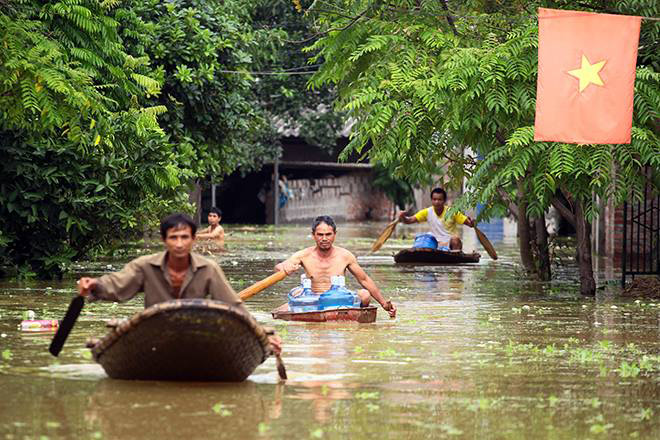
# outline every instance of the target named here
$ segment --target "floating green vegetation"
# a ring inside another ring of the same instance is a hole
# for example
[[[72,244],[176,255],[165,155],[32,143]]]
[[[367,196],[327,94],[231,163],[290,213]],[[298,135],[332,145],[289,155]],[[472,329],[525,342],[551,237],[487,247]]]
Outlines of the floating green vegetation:
[[[260,422],[257,427],[259,435],[262,436],[268,433],[270,430],[271,429],[269,425],[263,422]]]
[[[440,430],[445,434],[451,436],[455,436],[462,435],[463,433],[464,432],[448,424],[443,424],[439,426]]]
[[[400,354],[395,349],[391,348],[387,348],[387,349],[380,351],[377,353],[377,357],[381,359],[390,357],[394,357]]]
[[[228,409],[229,407],[221,402],[219,402],[215,404],[211,408],[214,413],[219,415],[223,417],[227,417],[232,415],[232,411]]]
[[[323,438],[324,432],[322,428],[315,428],[317,429],[310,430],[310,438],[320,439]]]
[[[600,376],[606,376],[612,372],[616,373],[622,378],[634,378],[644,374],[649,375],[660,372],[660,355],[644,353],[636,345],[631,343],[624,346],[618,346],[608,340],[600,340],[588,347],[574,346],[580,342],[576,338],[571,338],[561,347],[554,343],[543,346],[532,343],[520,343],[509,340],[507,345],[490,344],[499,349],[510,358],[520,357],[527,361],[543,363],[552,358],[565,361],[571,365],[575,364],[587,367],[598,367]],[[475,362],[479,365],[484,362]]]
[[[606,423],[602,414],[596,416],[587,420],[587,423],[591,423],[590,430],[591,434],[601,434],[605,433],[615,426],[611,423]]]

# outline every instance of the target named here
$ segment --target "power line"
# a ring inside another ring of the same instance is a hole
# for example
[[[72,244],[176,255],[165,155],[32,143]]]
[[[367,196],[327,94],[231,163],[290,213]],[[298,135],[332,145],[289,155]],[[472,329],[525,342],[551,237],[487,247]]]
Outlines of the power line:
[[[217,72],[224,73],[246,74],[259,75],[300,75],[313,74],[317,72],[316,70],[310,71],[250,71],[225,70],[216,70]]]

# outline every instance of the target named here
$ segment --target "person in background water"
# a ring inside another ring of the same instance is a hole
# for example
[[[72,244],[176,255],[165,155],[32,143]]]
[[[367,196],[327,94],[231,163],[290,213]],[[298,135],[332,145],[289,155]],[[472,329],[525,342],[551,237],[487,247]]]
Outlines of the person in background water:
[[[96,299],[122,302],[131,299],[139,292],[144,292],[145,307],[173,299],[210,297],[235,307],[239,313],[250,315],[243,303],[229,284],[222,270],[218,264],[191,251],[196,237],[196,225],[190,217],[184,214],[175,213],[162,220],[160,226],[161,235],[166,251],[155,254],[139,257],[126,264],[122,270],[95,278],[84,277],[78,280],[78,291],[81,296],[91,296]],[[276,336],[269,336],[274,352],[281,353],[281,339]]]
[[[196,236],[197,240],[208,240],[212,241],[222,249],[224,249],[225,241],[225,235],[223,227],[219,224],[222,218],[222,211],[216,207],[211,207],[208,216],[208,227],[199,231]]]
[[[275,271],[284,271],[288,275],[296,271],[302,266],[308,276],[312,281],[312,291],[319,294],[327,291],[331,286],[331,277],[339,275],[344,276],[346,270],[352,273],[364,289],[357,290],[356,295],[360,298],[362,307],[367,307],[372,296],[389,314],[391,318],[396,316],[396,308],[391,301],[385,299],[373,281],[359,265],[356,257],[349,251],[333,244],[336,237],[336,226],[334,220],[329,216],[319,216],[314,221],[312,227],[312,234],[316,245],[297,252],[283,262],[278,263],[275,267]]]
[[[462,242],[458,236],[457,224],[464,224],[470,227],[474,227],[474,221],[469,217],[461,213],[456,213],[451,218],[446,218],[446,214],[449,207],[446,203],[447,199],[446,192],[441,188],[434,188],[431,192],[431,198],[432,206],[419,211],[413,216],[406,216],[406,212],[400,212],[399,217],[403,223],[408,224],[429,222],[430,232],[438,242],[438,249],[446,251],[453,250],[462,250]]]

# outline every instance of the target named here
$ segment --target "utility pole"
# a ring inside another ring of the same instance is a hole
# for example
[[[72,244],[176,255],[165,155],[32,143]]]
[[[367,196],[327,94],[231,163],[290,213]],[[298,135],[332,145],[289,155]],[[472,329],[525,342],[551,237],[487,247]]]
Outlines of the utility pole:
[[[279,158],[276,158],[274,163],[273,180],[273,200],[274,206],[273,205],[274,218],[273,222],[275,226],[279,225],[279,194],[280,196],[279,189]]]

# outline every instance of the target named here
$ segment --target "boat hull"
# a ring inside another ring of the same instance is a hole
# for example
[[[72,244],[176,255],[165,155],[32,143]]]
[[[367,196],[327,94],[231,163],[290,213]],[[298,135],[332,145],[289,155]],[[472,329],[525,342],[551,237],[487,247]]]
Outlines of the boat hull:
[[[435,249],[419,248],[412,248],[399,251],[394,257],[395,262],[398,264],[436,265],[466,264],[467,263],[478,263],[481,255],[477,253],[467,254],[460,252],[443,251]]]
[[[109,377],[119,379],[193,381],[219,381],[236,382],[244,380],[271,354],[267,331],[251,317],[244,315],[233,307],[218,301],[202,299],[184,299],[165,302],[154,305],[126,320],[112,324],[110,332],[102,338],[88,342],[95,360],[102,365]]]
[[[322,322],[349,321],[361,323],[371,323],[375,322],[377,315],[377,307],[373,306],[324,310],[305,312],[293,312],[289,310],[288,304],[286,303],[271,312],[274,319],[279,319],[291,321],[314,322]]]

